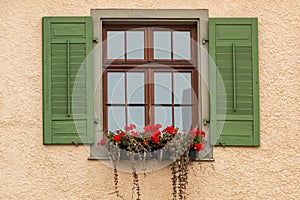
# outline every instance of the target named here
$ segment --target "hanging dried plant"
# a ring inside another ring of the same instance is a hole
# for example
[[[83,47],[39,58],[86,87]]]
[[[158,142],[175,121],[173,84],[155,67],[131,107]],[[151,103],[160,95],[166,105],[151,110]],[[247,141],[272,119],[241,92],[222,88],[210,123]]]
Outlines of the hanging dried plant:
[[[114,179],[115,193],[119,198],[124,199],[120,194],[118,187],[118,173],[117,166],[120,159],[120,149],[127,151],[129,156],[132,173],[133,182],[132,183],[132,200],[135,195],[137,200],[141,199],[140,189],[138,176],[135,165],[135,158],[136,156],[142,161],[144,166],[146,158],[146,153],[155,152],[155,159],[162,160],[163,153],[167,151],[173,161],[171,168],[172,178],[172,192],[173,200],[180,199],[187,199],[188,172],[189,154],[189,150],[192,148],[198,151],[203,148],[202,139],[205,135],[203,131],[196,129],[191,130],[186,133],[179,133],[177,129],[172,126],[168,126],[160,132],[161,125],[159,124],[145,126],[143,132],[137,132],[135,124],[129,124],[131,125],[123,127],[125,131],[119,130],[115,132],[108,132],[104,135],[107,136],[99,142],[98,145],[107,145],[108,153],[114,167]]]

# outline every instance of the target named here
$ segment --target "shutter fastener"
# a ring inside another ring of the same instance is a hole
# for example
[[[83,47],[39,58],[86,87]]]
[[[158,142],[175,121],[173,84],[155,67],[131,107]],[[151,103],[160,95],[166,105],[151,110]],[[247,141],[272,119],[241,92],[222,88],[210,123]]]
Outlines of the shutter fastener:
[[[96,37],[93,37],[93,40],[92,41],[96,43],[100,42],[98,41],[100,40]]]
[[[78,147],[78,143],[75,143],[73,140],[72,143],[73,144],[77,147]]]
[[[218,142],[220,143],[218,144],[225,148],[225,143]]]
[[[97,117],[94,121],[95,124],[99,124],[99,119]]]
[[[204,44],[210,40],[206,37],[203,37],[202,42],[203,45],[206,45]]]
[[[204,119],[203,118],[203,123],[205,127],[208,123],[210,123],[210,120]]]

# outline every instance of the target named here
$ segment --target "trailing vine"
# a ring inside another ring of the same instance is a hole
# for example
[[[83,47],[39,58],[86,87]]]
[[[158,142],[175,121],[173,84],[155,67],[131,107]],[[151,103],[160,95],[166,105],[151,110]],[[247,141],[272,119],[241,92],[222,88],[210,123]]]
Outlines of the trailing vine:
[[[187,132],[179,133],[177,128],[170,126],[167,127],[160,132],[161,125],[159,124],[145,126],[143,132],[137,132],[135,124],[130,124],[130,126],[124,126],[125,131],[119,130],[112,132],[109,131],[105,133],[105,137],[97,145],[107,145],[108,154],[113,164],[114,178],[114,187],[117,197],[124,199],[120,193],[118,185],[118,179],[119,177],[117,168],[120,158],[120,150],[124,150],[128,154],[132,172],[132,199],[136,196],[136,200],[141,200],[141,194],[140,190],[139,179],[135,165],[135,159],[142,161],[142,170],[145,170],[145,165],[147,154],[154,160],[162,161],[163,157],[163,154],[171,156],[168,158],[173,160],[171,167],[172,194],[173,200],[177,200],[178,199],[183,200],[187,199],[188,172],[189,154],[189,149],[193,149],[200,151],[203,147],[202,143],[205,136],[204,132],[196,128]]]
[[[133,200],[134,191],[136,192],[137,196],[136,200],[141,200],[140,198],[141,194],[140,193],[140,189],[138,175],[136,172],[136,169],[134,163],[134,154],[132,153],[130,153],[130,162],[132,170],[133,183],[132,192],[132,198]]]
[[[185,199],[187,199],[187,195],[186,191],[188,183],[188,168],[189,158],[188,151],[186,151],[186,152],[172,163],[171,171],[172,177],[171,179],[172,183],[172,187],[173,193],[172,191],[173,200],[180,199],[180,200]]]

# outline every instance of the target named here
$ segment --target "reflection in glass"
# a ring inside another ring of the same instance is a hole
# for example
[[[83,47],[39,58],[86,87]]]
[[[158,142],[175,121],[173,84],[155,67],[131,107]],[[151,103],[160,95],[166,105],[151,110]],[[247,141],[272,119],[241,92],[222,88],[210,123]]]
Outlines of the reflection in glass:
[[[154,110],[155,114],[154,117],[155,115],[155,123],[163,124],[162,125],[163,129],[164,127],[172,125],[172,107],[168,107],[156,106]]]
[[[125,58],[124,45],[124,31],[107,31],[107,58],[110,59],[123,59]]]
[[[180,107],[175,107],[174,110],[174,118],[175,127],[178,127],[180,131],[185,130],[183,131],[187,131],[191,129],[192,127],[192,107],[190,106],[184,106]]]
[[[188,31],[174,31],[173,34],[173,58],[176,59],[184,59],[188,60],[191,59],[191,47],[190,32]]]
[[[154,59],[171,59],[171,31],[154,31]]]
[[[142,131],[144,126],[145,126],[145,107],[143,106],[129,106],[128,109],[128,124],[135,124],[138,130],[141,131]]]
[[[127,55],[127,59],[144,59],[144,31],[127,31],[126,34],[127,42],[126,40],[127,51],[126,49]]]
[[[107,85],[108,91],[108,103],[125,103],[125,73],[119,72],[109,72],[107,75],[107,81],[108,87]]]
[[[127,95],[128,103],[144,103],[144,84],[145,82],[144,77],[144,73],[142,72],[128,72],[127,75]]]
[[[191,73],[187,72],[181,72],[179,73],[174,73],[174,103],[177,104],[190,104],[191,102],[191,88],[192,90],[191,83]]]
[[[123,129],[126,123],[125,116],[125,107],[123,106],[117,106],[111,107],[112,106],[108,107],[108,130],[113,131],[115,131],[120,129],[124,130]]]
[[[172,93],[171,95],[172,89],[172,85],[171,81],[172,78],[171,73],[156,73],[158,72],[154,73],[154,100],[155,104],[171,104],[172,102]]]

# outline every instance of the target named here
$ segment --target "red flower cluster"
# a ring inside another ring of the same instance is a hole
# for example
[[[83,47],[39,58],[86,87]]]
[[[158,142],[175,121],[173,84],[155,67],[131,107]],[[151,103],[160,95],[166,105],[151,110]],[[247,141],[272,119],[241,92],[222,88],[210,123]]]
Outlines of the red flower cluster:
[[[106,144],[107,139],[105,138],[104,138],[99,142],[98,141],[97,146],[103,145]]]
[[[124,129],[125,131],[129,131],[137,128],[136,127],[134,124],[130,124],[129,126],[125,126]]]
[[[161,124],[157,124],[153,125],[155,124],[152,124],[148,125],[144,127],[144,131],[147,132],[155,131],[161,128],[163,126]]]
[[[195,128],[191,130],[187,133],[191,135],[191,137],[199,137],[197,136],[202,135],[204,138],[206,134],[205,133],[205,132],[196,128]]]
[[[131,134],[133,137],[138,137],[138,132],[134,131],[132,131]]]
[[[113,140],[119,143],[121,140],[122,139],[120,135],[115,135],[113,138]]]
[[[166,132],[170,134],[176,134],[177,133],[177,129],[176,129],[172,126],[168,126],[162,131],[165,132]]]
[[[151,137],[151,141],[152,139],[155,143],[159,143],[159,137],[161,134],[162,133],[158,130],[156,130],[152,133]]]
[[[196,146],[195,147],[197,151],[201,151],[199,150],[203,149],[203,144],[199,143],[194,145]]]
[[[187,134],[183,133],[182,134],[178,133],[178,129],[173,126],[168,126],[162,131],[159,129],[163,126],[160,124],[151,124],[144,127],[144,132],[140,133],[136,131],[136,127],[133,123],[123,128],[126,131],[118,130],[115,132],[111,132],[107,135],[107,139],[115,144],[119,143],[122,147],[130,144],[131,140],[135,140],[135,142],[139,142],[146,148],[150,147],[159,148],[165,145],[174,138],[177,133],[179,136],[188,140],[191,139],[190,144],[188,144],[188,148],[192,148],[198,151],[204,148],[203,141],[203,137],[205,137],[205,132],[196,128],[189,130]],[[104,138],[96,144],[98,145],[104,145],[107,143],[106,138]]]

